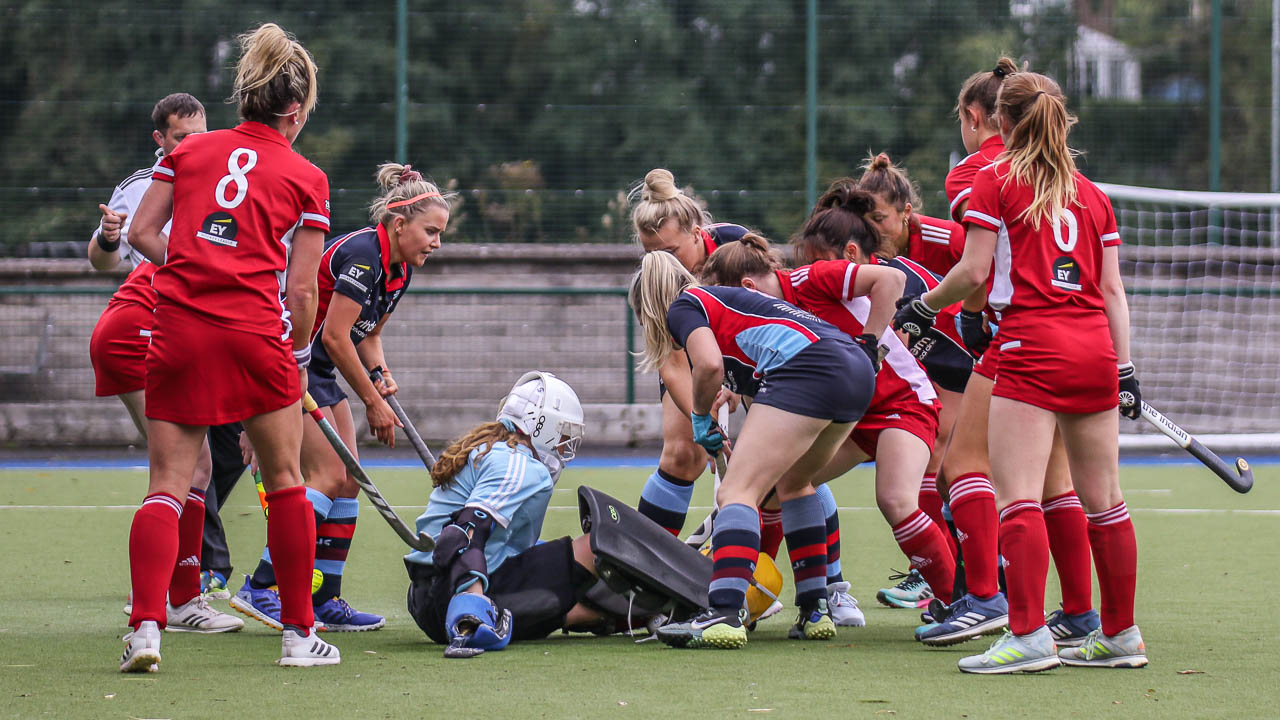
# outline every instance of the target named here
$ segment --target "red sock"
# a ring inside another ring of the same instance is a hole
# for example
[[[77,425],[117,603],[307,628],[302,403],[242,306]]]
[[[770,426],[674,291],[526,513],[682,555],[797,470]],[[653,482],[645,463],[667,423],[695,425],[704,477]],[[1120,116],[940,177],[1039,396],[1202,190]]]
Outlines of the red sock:
[[[780,545],[784,537],[781,516],[781,510],[768,510],[760,507],[761,527],[760,551],[769,555],[772,559],[777,560]]]
[[[990,598],[998,592],[998,545],[999,525],[995,502],[995,491],[988,477],[980,473],[963,474],[950,485],[950,504],[953,520],[960,537],[960,542],[964,557],[965,582],[970,593],[981,598]]]
[[[910,559],[912,567],[916,568],[929,584],[936,596],[945,603],[950,603],[955,574],[955,560],[948,547],[944,536],[945,532],[921,510],[917,510],[908,517],[893,527],[894,536],[904,554]]]
[[[1032,500],[1015,500],[1000,512],[999,543],[1004,557],[1009,609],[1009,629],[1016,635],[1027,635],[1044,625],[1044,599],[1049,560],[1048,544],[1043,512],[1039,502]]]
[[[1088,515],[1088,535],[1098,573],[1101,596],[1101,616],[1103,633],[1112,636],[1134,625],[1134,604],[1137,564],[1136,536],[1126,505],[1123,501],[1114,507],[1103,512]]]
[[[203,532],[205,511],[204,492],[193,488],[189,492],[179,523],[178,544],[178,560],[173,572],[168,591],[170,604],[177,608],[200,594],[200,561],[203,542]]]
[[[1074,490],[1044,501],[1043,507],[1050,551],[1059,577],[1062,592],[1063,612],[1074,615],[1087,612],[1092,609],[1092,567],[1090,558],[1088,524],[1080,501]]]
[[[173,496],[161,491],[147,496],[133,518],[129,539],[130,568],[133,602],[130,624],[135,630],[142,621],[155,621],[162,629],[166,623],[166,595],[178,553],[178,538],[182,504]]]
[[[281,603],[281,622],[308,632],[314,621],[311,586],[316,537],[315,519],[311,502],[307,499],[304,486],[299,485],[266,494],[270,510],[267,523],[268,546],[275,572]]]
[[[919,509],[925,512],[943,532],[945,540],[954,560],[958,555],[955,539],[950,532],[943,511],[943,500],[937,489],[935,474],[925,474],[923,480],[918,498]]]

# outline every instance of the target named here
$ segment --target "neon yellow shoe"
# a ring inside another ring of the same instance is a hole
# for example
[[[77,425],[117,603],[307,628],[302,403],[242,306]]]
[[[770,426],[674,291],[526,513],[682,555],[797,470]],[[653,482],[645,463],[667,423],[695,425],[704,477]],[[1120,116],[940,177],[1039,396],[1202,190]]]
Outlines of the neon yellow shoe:
[[[745,608],[740,610],[711,608],[703,611],[687,622],[669,623],[657,629],[658,639],[670,647],[695,649],[699,648],[738,649],[745,647],[747,643],[747,630],[744,624],[746,612]]]
[[[829,613],[826,599],[818,601],[812,608],[801,608],[797,621],[788,632],[788,639],[821,640],[830,640],[836,636],[836,626]]]

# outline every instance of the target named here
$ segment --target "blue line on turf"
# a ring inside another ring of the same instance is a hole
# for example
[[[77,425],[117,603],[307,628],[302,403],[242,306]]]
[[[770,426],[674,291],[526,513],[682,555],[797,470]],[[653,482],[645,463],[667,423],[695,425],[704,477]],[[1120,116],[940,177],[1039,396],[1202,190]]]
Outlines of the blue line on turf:
[[[96,470],[147,469],[145,459],[138,458],[38,459],[25,458],[9,460],[0,460],[0,471],[31,470]],[[571,462],[570,467],[579,469],[652,468],[657,465],[658,458],[653,456],[602,456],[580,457]],[[1195,466],[1201,464],[1189,456],[1183,457],[1173,456],[1138,457],[1121,458],[1121,466],[1158,466],[1162,465]],[[362,467],[374,469],[425,469],[420,461],[415,458],[385,458],[362,460]],[[1247,458],[1252,466],[1280,464],[1280,455],[1266,455]],[[1235,456],[1223,456],[1229,464]]]

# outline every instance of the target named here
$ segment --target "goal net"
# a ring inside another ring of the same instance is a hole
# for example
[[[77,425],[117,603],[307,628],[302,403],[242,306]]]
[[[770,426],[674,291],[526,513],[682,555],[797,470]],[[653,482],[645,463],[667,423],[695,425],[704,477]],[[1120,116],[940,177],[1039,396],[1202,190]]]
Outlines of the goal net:
[[[1120,257],[1130,304],[1132,351],[1145,399],[1193,434],[1215,436],[1218,444],[1263,451],[1280,451],[1280,234],[1280,194],[1188,192],[1098,183],[1112,200],[1124,245]],[[1125,447],[1163,447],[1166,442],[1149,437],[1157,432],[1145,423],[1124,423],[1121,431],[1134,436],[1123,438]]]

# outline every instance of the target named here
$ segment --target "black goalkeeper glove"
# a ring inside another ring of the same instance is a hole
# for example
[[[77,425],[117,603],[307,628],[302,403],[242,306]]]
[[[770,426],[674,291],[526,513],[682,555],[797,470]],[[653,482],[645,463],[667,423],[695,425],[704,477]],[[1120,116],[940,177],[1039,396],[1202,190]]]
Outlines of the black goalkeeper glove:
[[[882,357],[880,348],[878,345],[878,339],[874,334],[866,333],[852,338],[859,347],[869,358],[876,373],[880,371],[882,363]]]
[[[1126,417],[1137,421],[1141,416],[1142,399],[1139,384],[1134,366],[1131,362],[1118,365],[1119,381],[1119,412]]]
[[[938,311],[932,309],[923,301],[921,296],[905,296],[899,299],[896,304],[898,310],[893,319],[892,325],[894,329],[902,331],[909,335],[913,341],[919,338],[928,330],[933,327]]]
[[[992,341],[992,335],[985,322],[985,318],[982,312],[972,312],[962,309],[956,318],[956,327],[965,345],[975,358],[983,355]]]

